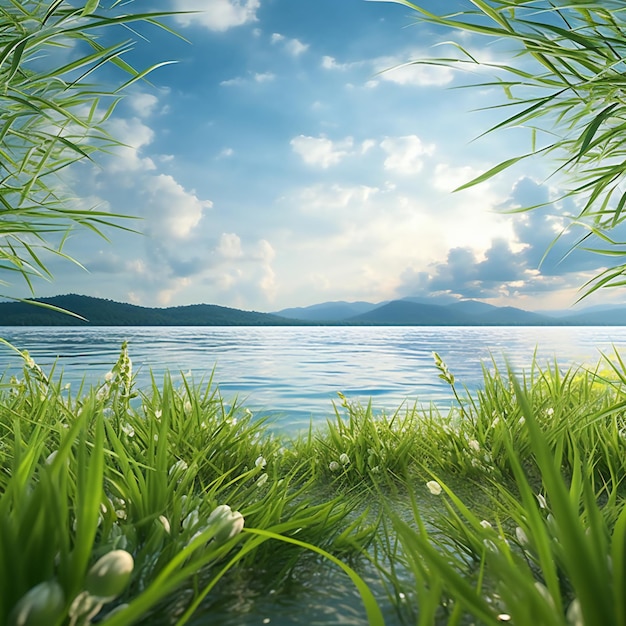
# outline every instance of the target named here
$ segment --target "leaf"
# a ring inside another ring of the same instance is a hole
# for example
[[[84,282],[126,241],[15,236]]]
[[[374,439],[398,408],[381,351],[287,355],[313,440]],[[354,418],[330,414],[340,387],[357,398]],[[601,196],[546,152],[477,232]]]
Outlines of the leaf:
[[[82,16],[86,16],[91,14],[97,10],[99,4],[99,0],[88,0],[86,3],[84,8],[81,14]]]
[[[504,170],[512,166],[531,155],[532,153],[512,158],[502,162],[470,181],[456,188],[453,192],[458,192],[477,185],[488,180]]]

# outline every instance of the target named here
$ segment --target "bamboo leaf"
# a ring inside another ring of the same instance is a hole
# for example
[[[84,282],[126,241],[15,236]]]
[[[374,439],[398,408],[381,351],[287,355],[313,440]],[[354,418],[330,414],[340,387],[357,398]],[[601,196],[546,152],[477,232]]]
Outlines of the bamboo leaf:
[[[88,0],[86,3],[84,8],[81,14],[83,17],[89,15],[93,13],[97,10],[99,4],[99,0]]]

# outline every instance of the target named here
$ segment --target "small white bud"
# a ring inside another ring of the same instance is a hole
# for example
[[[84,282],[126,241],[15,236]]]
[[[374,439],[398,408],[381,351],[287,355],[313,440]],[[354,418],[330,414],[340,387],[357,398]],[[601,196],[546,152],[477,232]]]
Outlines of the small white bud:
[[[109,552],[102,557],[90,568],[85,581],[85,590],[95,597],[113,599],[122,593],[126,587],[130,579],[134,566],[134,561],[132,555],[124,550],[114,550]]]
[[[232,511],[229,505],[220,505],[213,510],[208,519],[208,525],[215,528],[214,538],[216,542],[223,543],[236,535],[242,531],[244,526],[244,518],[239,511]]]
[[[431,494],[436,495],[440,495],[442,492],[442,487],[437,481],[433,480],[427,482],[426,485]]]
[[[55,581],[45,581],[31,588],[17,603],[12,610],[8,620],[8,626],[46,626],[50,624],[57,623],[65,608],[64,592],[59,583]]]

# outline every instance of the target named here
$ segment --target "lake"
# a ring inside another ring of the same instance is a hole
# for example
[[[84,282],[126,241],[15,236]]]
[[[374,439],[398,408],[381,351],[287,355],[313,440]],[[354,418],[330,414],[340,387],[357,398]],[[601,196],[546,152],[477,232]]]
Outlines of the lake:
[[[481,363],[489,364],[492,357],[502,366],[506,355],[516,372],[529,367],[536,349],[539,365],[544,366],[556,359],[562,369],[574,364],[596,365],[601,357],[600,351],[609,354],[626,349],[626,327],[305,327],[0,327],[0,336],[22,349],[26,349],[46,372],[56,361],[57,375],[62,371],[64,381],[76,386],[84,379],[89,384],[100,382],[116,361],[122,341],[127,340],[139,387],[148,386],[151,370],[158,381],[168,369],[179,381],[182,373],[190,373],[195,382],[209,381],[212,371],[223,397],[229,402],[236,397],[254,412],[270,412],[281,427],[298,430],[333,414],[332,402],[340,391],[350,398],[366,402],[371,397],[374,409],[392,411],[403,403],[428,405],[432,401],[444,408],[450,404],[450,394],[434,366],[432,351],[439,352],[460,385],[474,389],[481,384]],[[18,372],[20,360],[11,349],[0,347],[0,371]]]

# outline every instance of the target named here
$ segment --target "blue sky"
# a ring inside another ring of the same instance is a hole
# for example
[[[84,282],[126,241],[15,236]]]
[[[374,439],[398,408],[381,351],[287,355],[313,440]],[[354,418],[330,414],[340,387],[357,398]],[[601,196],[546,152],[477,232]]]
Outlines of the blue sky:
[[[73,169],[68,182],[83,203],[142,218],[131,224],[142,236],[109,230],[110,244],[83,231],[72,238],[67,248],[89,271],[54,260],[55,282],[37,284],[38,296],[73,292],[150,306],[171,306],[202,302],[265,311],[335,300],[381,301],[399,297],[444,294],[531,309],[569,307],[577,297],[577,289],[602,266],[604,258],[578,252],[561,260],[572,239],[561,241],[539,267],[543,254],[563,225],[562,214],[576,209],[558,202],[532,214],[512,215],[506,210],[560,196],[558,182],[547,178],[550,162],[528,162],[479,187],[453,194],[452,189],[502,160],[529,150],[531,137],[524,130],[506,131],[473,140],[503,116],[500,111],[475,111],[503,100],[498,89],[454,89],[469,82],[490,78],[426,66],[396,67],[410,60],[440,55],[450,34],[419,24],[410,10],[395,3],[346,0],[162,0],[133,5],[198,12],[180,16],[172,22],[187,42],[153,30],[144,32],[150,42],[139,41],[132,60],[139,65],[174,59],[178,63],[156,70],[148,83],[136,87],[117,110],[109,129],[128,144],[95,167],[87,163]],[[466,38],[464,44],[483,60],[506,61],[510,51],[481,39]]]

